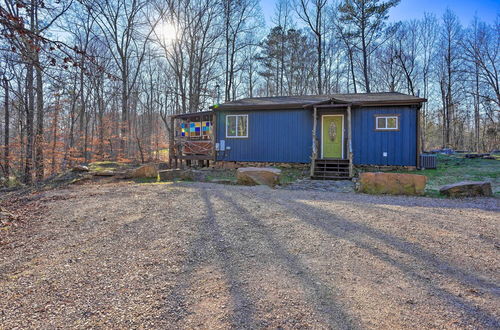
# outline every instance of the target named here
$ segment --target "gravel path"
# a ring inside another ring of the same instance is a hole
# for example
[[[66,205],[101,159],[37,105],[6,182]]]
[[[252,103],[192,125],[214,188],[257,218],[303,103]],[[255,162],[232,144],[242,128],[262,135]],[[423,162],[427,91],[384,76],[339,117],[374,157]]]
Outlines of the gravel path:
[[[0,328],[197,328],[459,328],[500,328],[500,248],[499,231],[500,207],[498,199],[450,200],[441,199],[375,196],[317,191],[273,190],[261,187],[245,187],[191,183],[173,184],[113,184],[98,186],[82,186],[46,192],[31,198],[44,207],[44,217],[25,226],[0,232]]]

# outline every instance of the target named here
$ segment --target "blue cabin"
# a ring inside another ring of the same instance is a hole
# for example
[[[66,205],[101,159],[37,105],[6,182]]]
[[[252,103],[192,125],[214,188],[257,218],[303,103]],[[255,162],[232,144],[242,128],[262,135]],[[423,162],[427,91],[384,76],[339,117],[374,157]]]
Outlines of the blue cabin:
[[[354,165],[419,167],[419,110],[425,99],[409,95],[392,93],[380,93],[337,94],[322,96],[290,96],[247,98],[225,103],[211,107],[211,111],[174,116],[171,127],[178,127],[174,120],[181,120],[181,131],[173,130],[172,147],[178,151],[171,154],[174,160],[180,159],[193,160],[210,160],[220,162],[311,163],[311,177],[332,179],[352,176]],[[178,137],[186,141],[177,144],[180,148],[175,148]]]

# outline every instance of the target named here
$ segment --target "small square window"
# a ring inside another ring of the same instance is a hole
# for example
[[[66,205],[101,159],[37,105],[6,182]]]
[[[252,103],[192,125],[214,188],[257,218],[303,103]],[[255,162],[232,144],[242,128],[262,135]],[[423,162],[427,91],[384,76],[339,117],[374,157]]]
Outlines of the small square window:
[[[375,118],[375,130],[380,131],[395,131],[399,130],[399,116],[397,115],[376,115]]]
[[[248,138],[248,115],[226,115],[226,138]]]

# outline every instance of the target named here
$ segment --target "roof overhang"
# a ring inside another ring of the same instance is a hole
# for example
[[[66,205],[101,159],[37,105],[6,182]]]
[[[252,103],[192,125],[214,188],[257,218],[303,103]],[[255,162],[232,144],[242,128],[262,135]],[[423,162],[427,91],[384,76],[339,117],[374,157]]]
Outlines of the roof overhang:
[[[215,111],[226,110],[275,110],[296,109],[300,109],[304,108],[304,104],[300,103],[291,103],[289,104],[274,104],[252,105],[224,105],[224,104],[216,106],[212,106],[209,108]]]
[[[413,106],[420,107],[422,103],[428,101],[424,98],[415,97],[408,95],[403,99],[398,99],[399,94],[397,95],[388,95],[386,99],[381,98],[380,95],[376,95],[375,99],[369,99],[371,95],[364,95],[360,96],[355,94],[345,94],[343,98],[342,95],[332,96],[326,96],[317,100],[310,100],[307,102],[304,100],[295,100],[295,102],[291,102],[273,103],[274,102],[255,104],[235,104],[229,103],[211,106],[210,108],[214,111],[228,110],[233,111],[266,110],[280,110],[301,109],[326,108],[341,108],[349,106],[353,108],[362,107],[393,106]]]
[[[214,113],[213,111],[204,111],[200,112],[190,113],[173,115],[170,117],[177,119],[192,119],[197,117],[210,115]]]

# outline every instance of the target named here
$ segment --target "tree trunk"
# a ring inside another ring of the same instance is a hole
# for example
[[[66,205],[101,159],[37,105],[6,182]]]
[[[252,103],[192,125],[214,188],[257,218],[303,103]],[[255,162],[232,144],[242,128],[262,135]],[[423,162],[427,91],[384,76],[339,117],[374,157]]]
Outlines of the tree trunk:
[[[34,68],[36,68],[36,82],[37,104],[37,123],[36,130],[35,153],[35,161],[36,177],[37,181],[43,180],[44,176],[44,156],[43,152],[44,144],[44,103],[43,96],[43,75],[39,62]],[[36,61],[38,62],[38,56]]]
[[[353,51],[351,47],[349,47],[348,52],[349,56],[350,68],[351,73],[353,82],[354,93],[357,93],[356,79],[355,77],[354,64]]]
[[[370,85],[368,71],[368,56],[367,52],[368,52],[366,43],[366,39],[364,21],[363,21],[361,29],[362,48],[363,66],[363,72],[365,83],[365,88],[367,93],[370,93]]]
[[[480,105],[479,82],[479,70],[477,62],[476,61],[475,68],[475,84],[474,107],[474,123],[475,143],[475,148],[476,152],[480,153],[480,115],[479,111]]]
[[[32,184],[33,154],[34,132],[34,68],[32,63],[29,63],[27,68],[26,85],[26,92],[28,96],[28,101],[26,105],[26,140],[25,159],[24,176],[23,180],[25,184]]]
[[[120,144],[119,157],[124,158],[126,155],[126,143],[127,135],[128,129],[127,131],[128,119],[128,101],[129,103],[128,97],[127,74],[123,72],[122,77],[122,92],[121,99],[122,97],[121,103],[122,101],[121,108],[122,106],[121,127],[120,131],[121,135],[120,140]]]
[[[10,166],[9,161],[9,136],[10,132],[9,131],[10,127],[9,124],[10,120],[9,103],[9,86],[7,78],[4,78],[5,100],[5,105],[4,109],[5,121],[4,126],[5,124],[4,132],[5,136],[4,137],[4,175],[8,182],[10,174],[9,167]]]
[[[56,173],[56,157],[57,137],[57,129],[58,123],[59,109],[60,105],[59,100],[60,96],[56,94],[56,100],[55,107],[54,111],[55,111],[54,115],[53,124],[53,130],[52,135],[53,133],[52,140],[52,156],[51,173],[54,174]]]
[[[318,79],[318,94],[321,95],[323,91],[322,88],[322,59],[323,55],[322,50],[322,37],[321,32],[317,34],[318,40],[318,50],[317,48],[318,54],[318,65],[317,69]],[[321,23],[322,22],[318,23],[321,24]]]

